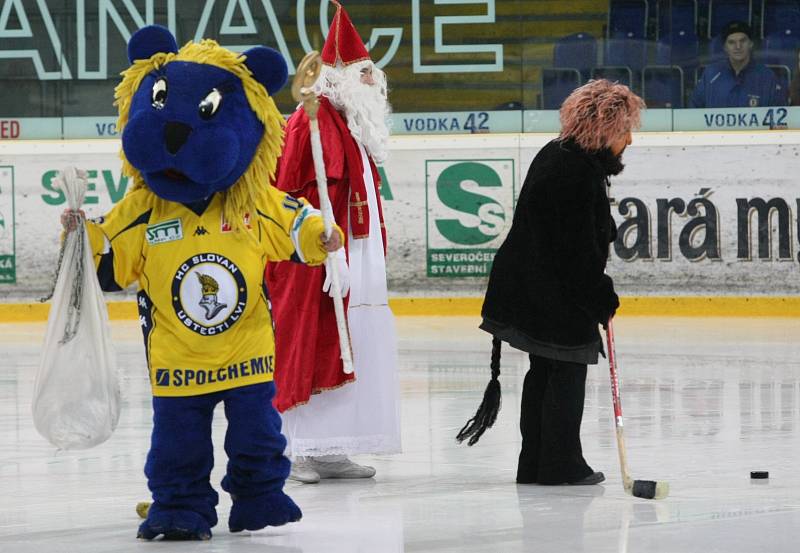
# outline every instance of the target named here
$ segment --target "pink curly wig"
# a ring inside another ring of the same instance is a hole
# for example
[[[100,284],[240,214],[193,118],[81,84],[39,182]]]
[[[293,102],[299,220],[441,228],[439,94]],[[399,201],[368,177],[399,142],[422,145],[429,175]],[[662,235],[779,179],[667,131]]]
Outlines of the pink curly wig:
[[[640,112],[645,106],[644,101],[624,85],[601,79],[591,81],[573,91],[563,103],[560,110],[560,117],[562,128],[560,136],[562,140],[572,139],[583,149],[589,151],[598,151],[640,125]]]

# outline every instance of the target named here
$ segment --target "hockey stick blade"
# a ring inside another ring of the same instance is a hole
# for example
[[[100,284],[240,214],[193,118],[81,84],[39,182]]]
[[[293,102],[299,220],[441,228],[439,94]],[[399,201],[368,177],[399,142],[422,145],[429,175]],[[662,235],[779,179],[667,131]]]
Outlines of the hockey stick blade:
[[[634,480],[629,493],[635,497],[646,499],[664,499],[669,493],[669,485],[667,482],[659,481],[660,482],[645,480]]]

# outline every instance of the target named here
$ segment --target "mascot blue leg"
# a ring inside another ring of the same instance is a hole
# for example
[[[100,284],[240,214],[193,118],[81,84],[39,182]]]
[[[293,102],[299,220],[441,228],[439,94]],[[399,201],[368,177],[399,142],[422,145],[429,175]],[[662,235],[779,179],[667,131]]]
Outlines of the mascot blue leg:
[[[211,438],[211,426],[214,407],[222,398],[223,392],[198,396],[182,397],[153,397],[154,421],[150,450],[148,454],[145,471],[154,500],[146,519],[139,528],[138,537],[149,540],[161,535],[170,540],[206,540],[211,538],[211,529],[217,522],[216,506],[218,502],[218,495],[210,485],[210,475],[213,465],[213,448]]]
[[[225,443],[225,449],[229,459],[227,473],[222,482],[223,489],[232,495],[233,504],[229,519],[229,531],[258,530],[268,526],[278,526],[300,520],[302,513],[295,503],[282,490],[290,469],[290,462],[283,454],[287,442],[280,432],[282,419],[272,405],[275,388],[273,382],[226,390],[225,409],[228,425]]]

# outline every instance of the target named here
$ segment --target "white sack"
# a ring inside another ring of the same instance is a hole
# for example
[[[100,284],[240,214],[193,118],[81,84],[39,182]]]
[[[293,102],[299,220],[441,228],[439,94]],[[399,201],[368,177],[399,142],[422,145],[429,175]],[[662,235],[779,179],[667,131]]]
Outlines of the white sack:
[[[54,288],[41,360],[35,383],[33,402],[34,424],[39,433],[55,446],[64,449],[84,449],[100,444],[110,437],[118,423],[121,402],[117,372],[117,362],[111,339],[107,310],[96,274],[85,222],[81,218],[75,231],[67,233],[62,247],[56,283]],[[64,191],[70,209],[78,209],[83,202],[87,184],[85,173],[69,167],[53,181]]]

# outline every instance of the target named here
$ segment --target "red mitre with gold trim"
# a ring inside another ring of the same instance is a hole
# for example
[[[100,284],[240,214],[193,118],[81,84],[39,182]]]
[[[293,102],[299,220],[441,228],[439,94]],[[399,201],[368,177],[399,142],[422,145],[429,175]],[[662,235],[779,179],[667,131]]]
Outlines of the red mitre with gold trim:
[[[324,64],[335,67],[339,61],[344,65],[348,65],[361,61],[370,60],[370,56],[346,11],[340,3],[335,0],[330,0],[336,5],[337,9],[321,54],[321,59]]]

